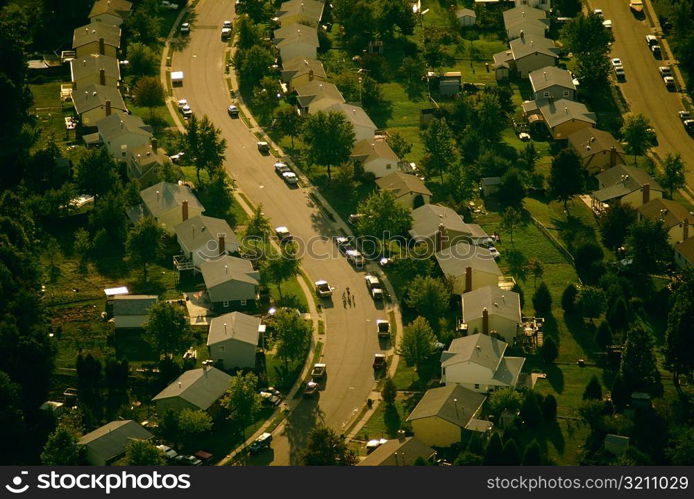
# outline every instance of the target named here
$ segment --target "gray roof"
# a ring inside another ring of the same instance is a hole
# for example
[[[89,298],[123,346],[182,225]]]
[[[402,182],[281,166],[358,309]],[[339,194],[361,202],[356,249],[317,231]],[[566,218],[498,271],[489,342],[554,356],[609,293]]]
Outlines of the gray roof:
[[[118,112],[103,118],[96,122],[99,134],[104,142],[107,146],[114,142],[121,144],[125,143],[129,146],[133,147],[151,142],[152,130],[150,126],[145,124],[139,116]],[[113,155],[119,152],[112,150]]]
[[[513,54],[511,50],[504,50],[506,51],[499,52],[493,55],[494,68],[510,68],[510,62],[513,61]]]
[[[537,34],[530,34],[530,35],[512,40],[509,44],[514,59],[518,60],[526,56],[537,53],[544,54],[556,58],[558,57],[557,49],[553,41]]]
[[[555,66],[548,66],[529,73],[530,82],[534,92],[538,92],[553,86],[560,86],[568,89],[575,90],[575,86],[573,83],[573,79],[569,71]]]
[[[439,225],[443,225],[446,230],[458,233],[472,234],[472,232],[460,215],[450,208],[441,205],[427,204],[412,211],[412,227],[409,231],[410,236],[415,239],[428,238],[432,238],[438,230]]]
[[[92,84],[82,89],[73,91],[72,94],[72,100],[77,113],[81,114],[96,108],[105,107],[107,102],[109,102],[113,113],[120,111],[127,111],[127,108],[117,87],[105,85],[105,86]]]
[[[259,272],[253,269],[252,263],[248,260],[227,255],[218,259],[207,261],[201,264],[200,269],[207,288],[209,288],[228,281],[238,281],[245,282],[250,284],[259,285]]]
[[[158,297],[155,295],[118,295],[113,297],[113,315],[147,315],[150,307],[157,301]]]
[[[589,111],[587,107],[582,103],[566,99],[552,100],[542,99],[536,101],[539,110],[548,126],[552,128],[566,122],[576,120],[594,124],[596,123],[596,114]]]
[[[508,386],[514,386],[517,384],[520,373],[526,359],[522,357],[503,357],[493,377],[496,380]]]
[[[327,76],[323,64],[318,60],[311,58],[297,57],[282,63],[283,66],[281,76],[283,81],[288,82],[297,77],[311,72],[312,70],[315,78],[326,80]]]
[[[419,457],[426,459],[431,457],[436,453],[433,449],[414,437],[407,437],[401,440],[397,439],[388,440],[385,444],[381,445],[357,465],[359,466],[412,466]]]
[[[686,221],[694,221],[694,217],[685,206],[675,201],[659,198],[651,200],[647,203],[642,205],[637,209],[642,216],[652,221],[662,221],[665,228],[669,229]]]
[[[585,158],[606,151],[610,151],[613,147],[619,153],[623,155],[624,151],[621,145],[610,132],[594,128],[585,127],[571,134],[567,137],[568,143],[580,157]]]
[[[376,129],[376,126],[367,114],[362,107],[344,103],[335,103],[324,110],[327,112],[334,111],[342,113],[345,117],[354,127],[358,126]]]
[[[118,457],[124,453],[128,444],[133,440],[147,440],[151,439],[155,436],[138,423],[132,420],[120,420],[113,421],[81,437],[78,442],[80,445],[84,445],[88,447],[90,452],[102,460],[108,462]]]
[[[237,251],[239,247],[238,239],[226,220],[202,215],[198,215],[180,223],[175,228],[176,235],[183,243],[188,250],[192,251],[201,248],[209,250],[210,256],[218,256],[218,240],[220,235],[224,236],[225,242],[225,250],[232,253]]]
[[[675,251],[681,255],[689,264],[694,265],[694,237],[690,237],[684,241],[679,243],[675,245]]]
[[[430,196],[431,192],[426,186],[423,181],[414,175],[408,174],[401,172],[394,172],[386,176],[380,178],[376,180],[376,183],[381,190],[385,190],[392,191],[395,195],[398,198],[411,193],[416,193]]]
[[[310,27],[302,23],[295,22],[282,27],[274,31],[274,43],[279,46],[282,46],[282,42],[295,43],[308,43],[316,47],[319,46],[317,31],[317,27]]]
[[[193,369],[185,372],[152,399],[155,401],[170,398],[179,397],[202,410],[206,410],[220,398],[223,396],[229,385],[231,376],[216,368],[212,367]]]
[[[156,217],[176,207],[180,207],[184,201],[188,202],[190,208],[194,207],[204,211],[204,208],[188,186],[165,182],[160,182],[141,191],[140,195],[147,209],[152,216]]]
[[[408,417],[407,421],[432,417],[438,417],[458,426],[464,428],[477,413],[487,397],[483,395],[454,384],[443,387],[435,388],[426,391],[423,397]]]
[[[257,317],[238,312],[232,312],[215,318],[210,321],[207,343],[208,346],[226,341],[232,339],[252,345],[257,347],[259,339],[259,327],[261,323],[261,319]]]
[[[476,224],[467,224],[468,228],[471,232],[471,237],[474,238],[482,238],[489,237],[489,236],[486,232],[480,225]]]
[[[92,22],[90,24],[76,28],[73,32],[73,41],[72,48],[77,48],[94,42],[98,42],[103,37],[105,45],[111,46],[116,48],[120,48],[121,31],[119,27],[100,22]]]
[[[517,24],[532,20],[544,20],[548,17],[544,10],[522,5],[523,6],[514,7],[503,11],[503,16],[504,24],[507,29]]]
[[[468,16],[472,16],[470,17],[476,18],[476,14],[474,10],[472,9],[466,8],[463,8],[456,10],[456,17],[459,19]]]
[[[378,159],[385,159],[397,162],[400,160],[385,140],[373,140],[363,139],[363,140],[356,142],[350,156],[352,158],[366,163]]]
[[[93,76],[98,77],[100,69],[104,69],[106,77],[120,80],[120,66],[117,58],[98,54],[92,54],[85,57],[74,59],[70,61],[71,81],[76,82],[83,78]]]
[[[465,322],[483,317],[483,309],[487,309],[490,316],[495,315],[507,318],[517,323],[521,323],[521,317],[520,298],[519,294],[512,291],[505,291],[495,286],[487,286],[462,294],[462,318]]]
[[[632,166],[624,165],[617,165],[595,176],[604,188],[593,192],[593,197],[600,201],[605,201],[626,195],[637,190],[641,189],[644,185],[649,184],[651,190],[663,191],[662,187],[645,171]]]
[[[277,12],[277,15],[280,19],[284,17],[297,15],[316,22],[320,20],[322,16],[325,2],[317,0],[288,0],[290,1],[283,2]]]
[[[471,362],[477,364],[494,371],[498,368],[508,344],[503,341],[486,334],[481,333],[453,339],[447,350],[441,354],[447,354],[441,365],[444,367],[464,362]]]
[[[487,249],[472,245],[462,242],[457,244],[436,253],[435,257],[444,275],[456,277],[464,275],[468,266],[475,270],[498,275],[503,275],[491,254]]]
[[[96,0],[92,8],[89,13],[89,18],[105,14],[109,14],[124,18],[128,16],[132,7],[132,3],[127,0]]]
[[[313,112],[323,109],[336,103],[344,102],[344,98],[337,87],[334,84],[318,80],[314,80],[295,88],[297,96],[297,100],[302,107],[311,107]],[[324,105],[319,105],[320,100],[325,100]]]

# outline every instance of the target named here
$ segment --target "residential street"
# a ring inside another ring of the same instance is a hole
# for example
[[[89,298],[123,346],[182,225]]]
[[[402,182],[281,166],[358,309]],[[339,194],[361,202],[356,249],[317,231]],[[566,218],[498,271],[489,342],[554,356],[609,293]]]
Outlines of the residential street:
[[[664,53],[662,60],[656,59],[649,49],[645,40],[646,35],[653,34],[647,22],[647,18],[637,19],[630,10],[628,0],[590,0],[590,7],[603,9],[605,18],[613,21],[613,32],[615,39],[612,49],[611,57],[622,58],[627,81],[619,84],[631,112],[644,114],[651,122],[657,134],[658,145],[654,150],[662,159],[666,154],[680,153],[688,169],[687,176],[687,183],[690,189],[694,189],[694,139],[687,134],[676,112],[683,109],[680,94],[667,90],[658,71],[658,66],[668,65],[669,61]]]
[[[381,350],[377,338],[375,320],[387,317],[385,310],[376,309],[363,280],[364,272],[356,272],[338,252],[330,236],[335,234],[328,219],[314,205],[303,188],[289,188],[273,171],[274,156],[261,156],[256,147],[257,139],[241,119],[231,119],[225,110],[231,102],[224,83],[223,61],[226,44],[220,40],[221,21],[233,19],[234,3],[215,0],[201,0],[196,7],[197,18],[192,28],[189,45],[182,51],[174,54],[171,69],[184,71],[185,79],[183,86],[174,89],[175,99],[186,98],[197,117],[206,115],[221,129],[227,144],[225,167],[254,205],[262,203],[264,214],[269,217],[273,226],[286,225],[301,245],[307,241],[311,247],[303,257],[303,266],[312,281],[326,279],[335,288],[333,304],[322,300],[326,330],[323,361],[327,364],[327,386],[316,402],[304,401],[274,435],[272,464],[279,465],[297,464],[295,451],[301,448],[309,430],[316,420],[321,420],[338,431],[343,430],[365,403],[374,383],[374,375],[371,365],[374,353]],[[343,307],[342,294],[347,286],[355,297],[356,306]]]

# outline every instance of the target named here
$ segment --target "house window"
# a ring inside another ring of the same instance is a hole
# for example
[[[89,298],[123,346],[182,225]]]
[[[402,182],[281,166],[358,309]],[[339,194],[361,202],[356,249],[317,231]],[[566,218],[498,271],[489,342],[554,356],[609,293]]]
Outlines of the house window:
[[[563,96],[565,97],[569,97],[570,93],[568,90],[564,90],[563,92]]]
[[[543,94],[543,96],[547,98],[550,97],[550,93],[549,91],[545,91]]]
[[[240,305],[242,306],[246,306],[247,302],[247,300],[240,300]]]
[[[386,167],[386,169],[390,170],[392,165],[391,164],[387,164]]]
[[[222,345],[220,345],[219,348],[220,351],[224,351],[224,346]]]
[[[479,390],[480,386],[479,384],[475,384],[474,386],[475,390]]]
[[[229,308],[229,301],[224,301],[223,303],[223,307],[227,308],[228,306]]]

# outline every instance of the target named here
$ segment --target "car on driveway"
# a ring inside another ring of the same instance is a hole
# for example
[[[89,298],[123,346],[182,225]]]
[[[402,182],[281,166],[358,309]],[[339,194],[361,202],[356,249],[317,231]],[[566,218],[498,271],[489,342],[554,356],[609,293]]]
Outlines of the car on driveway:
[[[271,407],[279,405],[281,401],[281,397],[273,392],[263,390],[259,392],[262,402]]]
[[[230,117],[235,118],[237,118],[239,115],[239,111],[237,106],[233,105],[229,105],[227,109],[227,111]]]
[[[380,319],[376,321],[377,331],[378,338],[383,339],[390,339],[391,335],[390,330],[390,322],[387,320],[380,320]]]
[[[321,298],[329,298],[333,293],[333,289],[326,280],[320,280],[315,282],[316,295]]]
[[[676,86],[675,83],[675,79],[671,76],[663,76],[663,81],[665,85],[668,90],[675,90]]]
[[[491,256],[495,259],[499,258],[500,257],[500,253],[499,252],[494,246],[491,246],[487,248]]]
[[[168,446],[161,444],[162,445],[157,445],[156,447],[165,458],[169,461],[173,461],[178,455],[178,453],[174,450]]]
[[[280,243],[287,243],[293,241],[293,237],[292,235],[286,226],[279,226],[275,228],[275,233]]]

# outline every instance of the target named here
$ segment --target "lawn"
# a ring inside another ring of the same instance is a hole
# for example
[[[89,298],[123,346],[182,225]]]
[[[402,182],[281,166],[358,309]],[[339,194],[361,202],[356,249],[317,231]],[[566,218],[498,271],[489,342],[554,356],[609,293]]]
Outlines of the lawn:
[[[64,118],[68,116],[76,116],[71,102],[61,102],[60,91],[61,80],[59,76],[47,82],[30,84],[29,88],[33,97],[34,105],[30,112],[35,117],[40,136],[32,148],[40,149],[52,135],[58,144],[65,144],[75,140],[75,132],[66,130]]]

